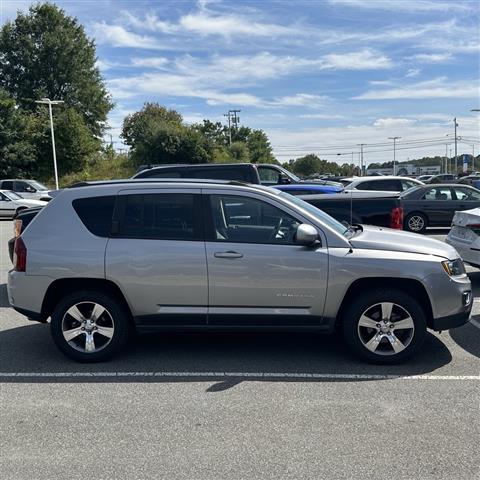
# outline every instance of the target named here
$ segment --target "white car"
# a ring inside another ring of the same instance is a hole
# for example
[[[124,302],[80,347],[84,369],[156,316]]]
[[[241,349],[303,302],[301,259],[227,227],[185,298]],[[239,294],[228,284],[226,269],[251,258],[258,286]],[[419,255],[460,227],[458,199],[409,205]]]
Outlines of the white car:
[[[345,186],[345,193],[350,190],[374,191],[402,192],[414,186],[424,185],[424,183],[418,180],[410,178],[397,176],[366,176],[362,177],[351,178],[351,182]]]
[[[0,218],[12,218],[15,214],[23,209],[29,208],[33,207],[44,206],[48,203],[47,201],[39,200],[24,199],[15,193],[11,191],[5,190],[0,190]]]
[[[455,248],[465,262],[475,267],[480,268],[480,207],[468,210],[460,211],[455,212],[452,222],[452,227],[445,241]]]
[[[46,186],[34,180],[22,179],[4,179],[0,181],[0,190],[5,190],[12,191],[21,197],[26,199],[37,200],[43,200],[48,201],[52,198],[50,194],[52,192]]]

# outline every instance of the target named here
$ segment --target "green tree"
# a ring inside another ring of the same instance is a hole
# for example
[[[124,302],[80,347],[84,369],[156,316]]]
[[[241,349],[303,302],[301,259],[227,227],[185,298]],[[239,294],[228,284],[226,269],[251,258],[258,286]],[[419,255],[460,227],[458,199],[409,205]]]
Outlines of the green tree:
[[[205,136],[195,128],[184,125],[180,114],[174,110],[170,110],[156,103],[146,103],[140,111],[126,117],[124,121],[121,136],[125,139],[125,143],[131,147],[131,156],[135,165],[148,164],[193,163],[204,163],[211,160],[209,152],[209,143]]]
[[[35,134],[36,129],[35,124],[35,118],[25,114],[16,107],[15,100],[4,91],[0,89],[0,177],[17,176],[22,176],[35,169],[37,153],[34,143],[29,141]]]
[[[232,159],[232,161],[242,163],[248,163],[250,159],[248,148],[247,144],[245,142],[237,141],[233,142],[229,149]]]
[[[83,26],[79,24],[76,18],[67,16],[63,10],[50,3],[32,5],[27,14],[19,13],[15,20],[4,25],[0,32],[0,87],[6,90],[15,100],[17,105],[24,110],[35,111],[36,107],[34,101],[43,97],[63,100],[67,108],[73,108],[80,114],[93,135],[99,136],[103,133],[108,112],[113,106],[99,71],[95,64],[96,60],[95,43],[86,36]]]
[[[250,162],[255,163],[276,163],[276,159],[273,155],[273,151],[268,138],[266,134],[263,130],[252,130],[247,137],[246,142],[249,152]]]
[[[314,154],[310,154],[299,158],[294,161],[293,166],[293,172],[301,176],[307,176],[311,175],[315,173],[319,173],[321,168],[321,160]]]

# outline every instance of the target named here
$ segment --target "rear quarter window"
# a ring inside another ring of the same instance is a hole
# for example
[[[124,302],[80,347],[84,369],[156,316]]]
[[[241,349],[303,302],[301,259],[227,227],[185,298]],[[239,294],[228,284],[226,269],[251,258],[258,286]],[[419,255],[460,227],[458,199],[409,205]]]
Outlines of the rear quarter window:
[[[218,168],[212,167],[207,167],[205,168],[190,168],[186,173],[186,178],[203,179],[226,180],[243,181],[250,182],[248,170],[240,167],[222,167]]]
[[[100,237],[109,237],[111,233],[111,229],[113,213],[115,201],[115,196],[104,196],[100,197],[96,197],[77,199],[72,202],[73,207],[82,222],[91,233]]]

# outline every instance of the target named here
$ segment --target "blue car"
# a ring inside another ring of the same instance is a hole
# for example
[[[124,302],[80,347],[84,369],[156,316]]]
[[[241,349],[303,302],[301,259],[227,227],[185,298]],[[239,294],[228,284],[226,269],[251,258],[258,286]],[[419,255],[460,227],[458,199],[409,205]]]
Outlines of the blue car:
[[[343,191],[343,187],[340,183],[338,186],[333,184],[319,184],[317,185],[313,183],[303,184],[298,183],[296,184],[286,184],[274,185],[273,187],[288,193],[292,195],[303,195],[326,194],[332,194],[339,193]]]

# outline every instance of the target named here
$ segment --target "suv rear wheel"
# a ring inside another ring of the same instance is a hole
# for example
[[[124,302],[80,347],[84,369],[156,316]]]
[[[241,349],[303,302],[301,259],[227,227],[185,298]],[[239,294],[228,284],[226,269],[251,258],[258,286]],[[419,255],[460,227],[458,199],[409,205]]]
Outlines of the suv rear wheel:
[[[424,341],[427,329],[425,314],[416,299],[401,290],[375,290],[352,302],[345,312],[342,323],[344,337],[347,344],[356,355],[370,362],[380,364],[391,364],[400,363],[418,351]]]
[[[112,295],[104,293],[91,291],[80,291],[66,296],[56,307],[52,315],[51,328],[53,339],[60,350],[67,356],[77,361],[84,362],[96,362],[108,359],[121,349],[127,343],[129,326],[128,317],[118,300]]]

